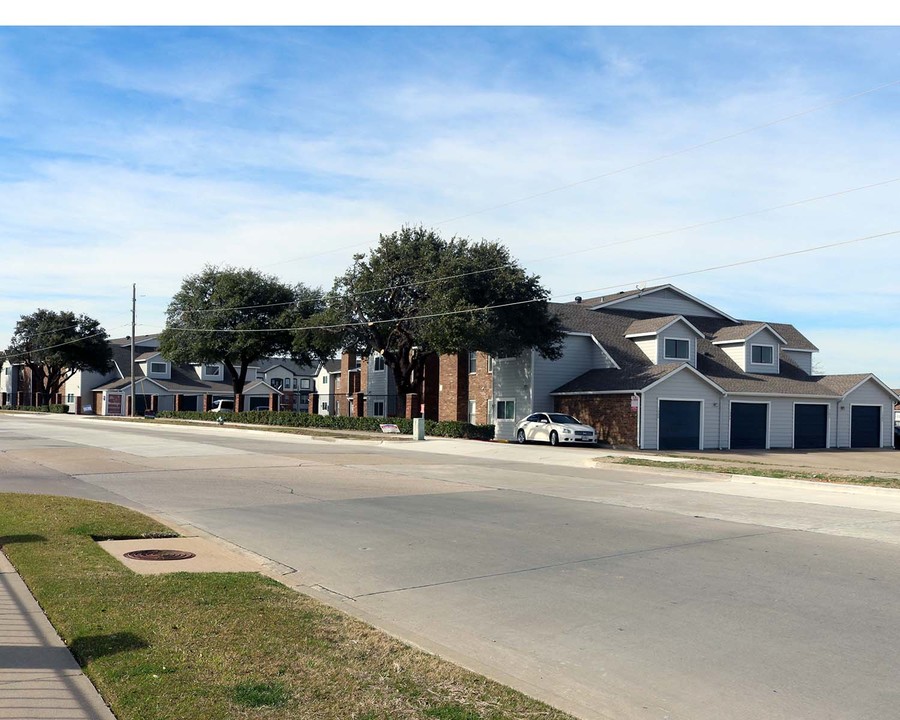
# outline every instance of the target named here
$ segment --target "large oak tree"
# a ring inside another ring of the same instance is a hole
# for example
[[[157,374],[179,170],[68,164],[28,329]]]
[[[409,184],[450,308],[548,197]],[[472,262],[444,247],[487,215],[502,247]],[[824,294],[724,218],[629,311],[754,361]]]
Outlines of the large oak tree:
[[[163,356],[174,362],[195,363],[222,362],[231,374],[234,394],[243,393],[249,365],[263,357],[291,353],[298,362],[311,362],[321,355],[314,347],[295,344],[291,329],[322,310],[321,290],[308,288],[302,285],[291,286],[270,275],[263,274],[252,269],[206,266],[200,273],[186,277],[167,309],[166,327],[160,336],[160,350]]]
[[[42,394],[44,404],[49,403],[52,396],[78,371],[91,370],[98,372],[107,372],[112,366],[112,353],[107,334],[98,321],[84,314],[78,315],[70,311],[54,311],[39,308],[35,313],[21,316],[4,357],[13,363],[19,363],[29,368],[32,375],[32,392]]]
[[[380,238],[377,246],[367,256],[358,254],[345,274],[335,280],[327,311],[319,319],[320,324],[337,326],[334,331],[341,334],[343,348],[359,353],[380,352],[392,371],[400,395],[419,390],[427,360],[432,355],[477,350],[500,356],[513,356],[532,348],[546,358],[558,358],[563,335],[558,319],[548,311],[548,292],[541,286],[538,276],[530,275],[512,259],[507,248],[500,243],[456,238],[446,240],[434,231],[419,227],[406,227]]]

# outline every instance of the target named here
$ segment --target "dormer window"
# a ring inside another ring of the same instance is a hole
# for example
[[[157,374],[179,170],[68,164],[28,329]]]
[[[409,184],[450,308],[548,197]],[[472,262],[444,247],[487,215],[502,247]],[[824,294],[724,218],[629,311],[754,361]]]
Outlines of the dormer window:
[[[753,364],[774,365],[774,347],[770,345],[751,345],[751,361]]]
[[[664,345],[664,360],[682,360],[686,361],[690,359],[690,341],[687,339],[673,338],[666,338]]]
[[[222,373],[222,367],[216,364],[205,364],[204,367],[204,372],[206,376],[212,378],[216,378],[221,377]]]
[[[149,372],[153,374],[167,374],[167,363],[163,362],[149,362]]]

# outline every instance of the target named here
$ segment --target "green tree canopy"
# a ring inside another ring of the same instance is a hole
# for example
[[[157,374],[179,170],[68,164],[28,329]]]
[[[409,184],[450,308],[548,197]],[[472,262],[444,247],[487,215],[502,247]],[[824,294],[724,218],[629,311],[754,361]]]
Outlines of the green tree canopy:
[[[195,363],[222,362],[233,377],[233,389],[236,394],[243,392],[249,365],[263,357],[291,353],[298,362],[311,362],[321,356],[315,347],[296,343],[290,328],[303,324],[304,320],[322,311],[321,290],[308,288],[302,285],[290,286],[273,276],[263,274],[251,269],[207,266],[200,273],[186,277],[167,309],[166,329],[160,334],[160,350],[164,357],[174,362]]]
[[[112,353],[107,334],[98,321],[86,315],[77,315],[73,312],[38,309],[34,314],[22,316],[16,325],[12,339],[4,355],[10,362],[23,364],[31,370],[33,391],[43,394],[45,403],[49,403],[51,395],[58,393],[63,384],[79,370],[92,370],[98,372],[107,372],[112,366]]]
[[[501,243],[454,238],[445,241],[436,232],[419,227],[405,227],[389,235],[381,235],[378,246],[366,255],[355,255],[353,265],[335,282],[327,310],[320,318],[321,324],[342,325],[342,345],[349,350],[366,353],[374,350],[383,354],[401,394],[414,391],[420,382],[429,355],[478,350],[501,356],[513,356],[532,348],[545,357],[558,358],[563,335],[557,318],[549,312],[547,291],[540,285],[539,277],[525,273]]]

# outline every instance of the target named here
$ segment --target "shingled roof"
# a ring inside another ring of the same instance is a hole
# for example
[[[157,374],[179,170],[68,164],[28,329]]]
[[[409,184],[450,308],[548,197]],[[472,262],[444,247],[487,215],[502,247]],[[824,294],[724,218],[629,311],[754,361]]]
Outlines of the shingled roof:
[[[703,335],[697,342],[697,371],[729,393],[743,394],[748,393],[826,397],[840,397],[870,375],[809,376],[784,353],[780,353],[780,372],[776,374],[745,373],[714,341],[725,339],[745,339],[767,324],[787,342],[787,349],[815,351],[816,347],[790,324],[755,321],[732,321],[725,318],[683,316]],[[627,335],[658,331],[679,316],[630,311],[613,307],[592,310],[587,302],[579,303],[550,303],[550,309],[560,320],[566,331],[591,334],[621,369],[591,370],[554,390],[552,394],[629,391],[644,389],[684,363],[654,364]]]

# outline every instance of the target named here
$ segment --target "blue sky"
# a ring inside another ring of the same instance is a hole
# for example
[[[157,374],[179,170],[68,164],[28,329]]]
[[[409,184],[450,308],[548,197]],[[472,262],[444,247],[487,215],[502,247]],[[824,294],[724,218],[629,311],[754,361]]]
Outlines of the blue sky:
[[[405,223],[422,223],[446,234],[499,240],[561,300],[630,288],[654,278],[809,247],[900,230],[900,131],[900,84],[834,103],[900,79],[899,29],[895,28],[5,28],[0,29],[0,337],[5,344],[19,316],[41,307],[87,312],[117,336],[129,332],[131,282],[137,282],[139,333],[160,330],[166,304],[184,277],[208,263],[255,267],[290,281],[328,288],[355,253]],[[823,251],[678,278],[671,282],[737,317],[793,323],[819,347],[818,363],[828,373],[872,371],[893,387],[900,387],[900,234]],[[688,230],[681,228],[792,203],[796,205]],[[799,201],[849,190],[855,191],[812,202]],[[758,128],[711,145],[706,142]]]

